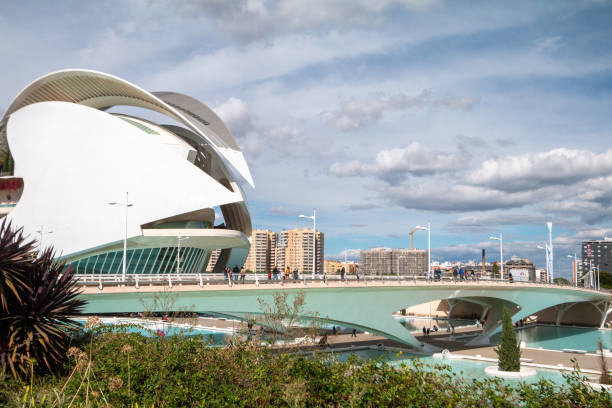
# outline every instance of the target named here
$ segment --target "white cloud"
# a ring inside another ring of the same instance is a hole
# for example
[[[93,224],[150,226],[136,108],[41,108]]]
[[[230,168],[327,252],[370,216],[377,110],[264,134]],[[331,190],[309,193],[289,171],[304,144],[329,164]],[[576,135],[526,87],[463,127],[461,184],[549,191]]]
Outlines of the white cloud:
[[[486,186],[504,191],[520,191],[537,189],[545,186],[556,185],[566,186],[575,182],[595,177],[608,175],[612,173],[612,149],[599,154],[584,150],[575,150],[564,148],[559,148],[542,153],[529,153],[486,160],[480,168],[467,175],[466,180],[470,184]]]
[[[368,124],[379,120],[385,112],[397,110],[402,110],[419,107],[443,107],[451,109],[470,110],[478,100],[475,98],[455,97],[435,98],[432,91],[428,90],[424,90],[414,96],[409,96],[404,93],[400,93],[389,95],[382,93],[376,94],[364,99],[353,99],[343,102],[331,113],[333,125],[339,130],[346,131],[358,129]]]
[[[233,134],[238,137],[245,136],[252,128],[252,120],[250,116],[246,102],[240,99],[231,96],[230,98],[213,109],[225,123]]]
[[[337,254],[334,254],[326,255],[326,259],[340,260],[344,260],[346,254],[346,256],[347,260],[357,260],[361,257],[360,256],[361,249],[346,249],[341,251]]]
[[[145,80],[151,86],[182,90],[186,89],[202,91],[208,91],[229,86],[239,86],[255,81],[278,77],[312,65],[374,52],[390,44],[393,40],[375,32],[362,32],[358,31],[340,32],[331,32],[315,36],[300,34],[290,34],[273,38],[268,41],[262,41],[240,46],[227,46],[207,53],[199,52],[161,72],[155,73]]]
[[[220,0],[190,0],[179,3],[178,10],[184,18],[204,18],[211,21],[217,30],[227,37],[247,42],[288,32],[307,32],[326,28],[361,27],[370,27],[380,25],[386,18],[386,13],[393,8],[401,8],[408,12],[418,12],[440,3],[439,0],[288,0],[269,1],[259,0],[236,0],[232,1]]]
[[[419,176],[431,174],[453,170],[458,164],[458,159],[455,155],[432,151],[428,148],[423,146],[417,142],[413,142],[403,148],[397,148],[386,150],[381,150],[377,155],[374,163],[363,163],[358,160],[346,162],[336,162],[331,165],[330,170],[332,174],[340,177],[363,176],[373,176],[390,181],[394,181],[409,174]]]

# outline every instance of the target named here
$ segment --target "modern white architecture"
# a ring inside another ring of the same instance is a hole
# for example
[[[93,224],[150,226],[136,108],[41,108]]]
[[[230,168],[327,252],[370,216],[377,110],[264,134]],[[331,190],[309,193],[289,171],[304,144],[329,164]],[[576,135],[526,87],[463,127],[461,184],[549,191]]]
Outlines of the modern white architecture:
[[[53,245],[62,259],[76,267],[77,273],[96,274],[122,273],[125,241],[127,273],[178,273],[194,273],[205,272],[211,251],[221,250],[215,270],[244,263],[250,248],[251,222],[240,180],[254,185],[249,169],[238,144],[223,122],[208,106],[189,96],[172,92],[149,92],[115,76],[89,70],[63,70],[46,75],[34,81],[19,93],[0,120],[0,146],[8,144],[14,163],[14,177],[23,179],[23,193],[7,217],[32,237],[37,239],[41,226],[54,232],[44,236],[44,246]]]

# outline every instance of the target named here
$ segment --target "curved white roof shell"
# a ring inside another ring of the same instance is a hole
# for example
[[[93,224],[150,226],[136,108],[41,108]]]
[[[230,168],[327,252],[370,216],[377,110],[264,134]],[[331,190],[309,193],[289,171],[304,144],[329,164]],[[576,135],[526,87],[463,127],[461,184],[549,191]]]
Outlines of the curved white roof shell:
[[[23,89],[9,106],[0,122],[4,122],[8,116],[27,105],[48,101],[64,101],[104,110],[117,105],[135,106],[153,110],[168,116],[181,123],[198,135],[222,157],[254,188],[254,182],[243,155],[236,141],[227,128],[214,112],[204,104],[186,95],[169,92],[151,93],[129,82],[115,76],[96,71],[78,69],[80,70],[62,70],[48,74],[37,79]]]
[[[0,122],[0,139],[5,136],[15,162],[14,176],[24,179],[23,192],[17,204],[7,217],[33,237],[40,237],[37,230],[54,231],[44,237],[44,246],[53,245],[67,262],[80,262],[80,268],[91,269],[90,260],[106,259],[108,255],[122,249],[123,239],[127,237],[127,248],[139,256],[137,265],[148,265],[144,258],[155,257],[165,248],[162,257],[173,257],[170,247],[177,247],[178,237],[190,237],[179,246],[195,249],[188,254],[198,266],[207,259],[213,249],[222,249],[216,268],[222,262],[243,263],[250,245],[251,222],[244,193],[228,168],[232,168],[253,186],[251,175],[237,142],[218,116],[206,105],[186,95],[168,92],[152,94],[115,76],[88,70],[67,70],[45,75],[29,85],[14,99]],[[174,119],[181,125],[161,125],[131,115],[105,112],[114,105],[135,106],[156,111]],[[132,207],[110,206],[109,202],[124,202],[128,191]],[[215,226],[215,207],[223,214],[224,224]],[[111,262],[116,267],[114,254]]]

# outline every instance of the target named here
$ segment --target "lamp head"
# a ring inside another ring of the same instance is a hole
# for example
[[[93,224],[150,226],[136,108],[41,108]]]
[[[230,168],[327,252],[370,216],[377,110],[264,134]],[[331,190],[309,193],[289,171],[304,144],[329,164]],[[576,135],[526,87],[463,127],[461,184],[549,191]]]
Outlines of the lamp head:
[[[307,218],[304,214],[300,214],[299,217],[300,218]]]
[[[500,240],[500,238],[499,237],[495,237],[491,236],[490,238],[489,236],[489,239],[496,240]]]
[[[419,230],[426,230],[429,228],[421,226],[416,226],[415,228]]]
[[[115,205],[118,203],[116,202],[110,202],[107,204],[111,205]]]

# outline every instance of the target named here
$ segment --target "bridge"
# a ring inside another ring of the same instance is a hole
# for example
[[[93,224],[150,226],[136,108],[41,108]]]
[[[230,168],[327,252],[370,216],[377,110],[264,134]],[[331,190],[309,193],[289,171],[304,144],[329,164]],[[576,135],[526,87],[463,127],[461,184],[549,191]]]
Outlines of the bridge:
[[[286,291],[290,297],[303,290],[306,295],[305,318],[309,318],[314,314],[332,323],[374,333],[403,343],[426,352],[436,351],[434,347],[418,340],[392,315],[395,311],[443,299],[447,301],[451,312],[460,302],[477,306],[481,317],[486,316],[486,327],[480,335],[469,343],[473,345],[488,345],[491,337],[500,330],[503,307],[510,309],[514,322],[550,308],[557,314],[556,321],[558,325],[568,311],[581,305],[590,305],[590,313],[595,314],[597,323],[601,326],[612,311],[608,292],[569,286],[493,280],[434,281],[414,276],[372,276],[342,281],[338,279],[325,280],[302,277],[298,280],[267,280],[267,276],[248,275],[248,280],[242,283],[225,280],[220,274],[172,275],[132,275],[123,280],[120,275],[78,276],[78,283],[83,286],[80,296],[88,302],[85,308],[86,314],[144,312],[158,293],[175,292],[174,310],[186,310],[240,319],[261,313],[258,298],[272,305],[274,293]]]

